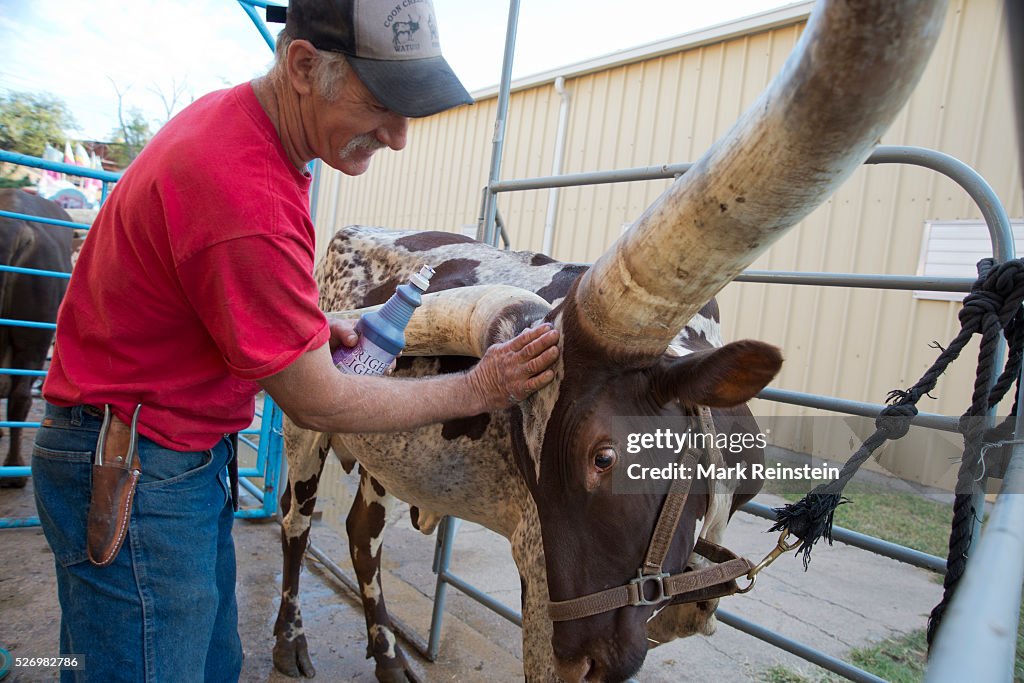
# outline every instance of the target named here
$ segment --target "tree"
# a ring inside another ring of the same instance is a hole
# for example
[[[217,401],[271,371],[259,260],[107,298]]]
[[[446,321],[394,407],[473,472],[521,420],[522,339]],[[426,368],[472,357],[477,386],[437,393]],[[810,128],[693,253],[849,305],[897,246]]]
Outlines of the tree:
[[[179,82],[172,78],[170,84],[170,88],[169,92],[165,92],[164,88],[156,85],[150,87],[149,91],[156,95],[162,102],[166,114],[163,123],[166,123],[175,113],[179,106],[180,102],[184,100],[187,94],[190,104],[195,99],[187,85],[187,81]]]
[[[116,82],[110,79],[118,99],[118,115],[119,127],[114,129],[111,133],[112,142],[109,147],[108,157],[117,163],[118,167],[125,168],[135,159],[154,134],[151,130],[149,123],[139,109],[131,108],[128,112],[129,117],[126,121],[124,109],[124,95]]]
[[[75,129],[77,124],[63,101],[51,95],[12,91],[5,95],[0,95],[0,148],[8,151],[41,157],[48,142],[58,144],[69,136],[66,131]]]
[[[119,167],[125,168],[135,159],[153,135],[148,122],[139,110],[132,108],[129,113],[129,119],[125,120],[124,116],[119,113],[120,126],[111,132],[112,141],[108,147],[108,155],[110,159],[116,162]]]

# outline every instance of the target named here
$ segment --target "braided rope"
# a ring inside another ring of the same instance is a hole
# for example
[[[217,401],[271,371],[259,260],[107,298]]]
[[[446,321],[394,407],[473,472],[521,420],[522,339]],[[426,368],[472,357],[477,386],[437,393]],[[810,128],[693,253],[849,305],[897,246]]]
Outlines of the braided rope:
[[[927,639],[930,643],[966,566],[975,521],[979,513],[969,492],[983,470],[982,451],[984,443],[1006,438],[1012,430],[1012,416],[1016,416],[1016,401],[1009,419],[987,431],[982,419],[1005,395],[1012,386],[1019,386],[1024,344],[1024,260],[1015,260],[996,265],[993,259],[983,259],[978,265],[979,276],[965,299],[958,317],[961,324],[959,333],[941,353],[933,364],[910,389],[891,391],[887,398],[888,403],[876,420],[876,430],[848,460],[836,480],[817,486],[800,501],[776,509],[776,522],[771,531],[788,530],[803,541],[800,551],[806,571],[813,546],[823,537],[832,544],[832,528],[835,509],[848,501],[841,493],[860,467],[885,441],[899,439],[909,431],[911,420],[919,413],[915,404],[935,387],[939,378],[961,353],[974,334],[981,334],[976,377],[970,407],[961,417],[959,425],[965,444],[957,481],[943,598],[930,614]],[[1007,339],[1009,352],[1004,368],[994,383],[990,384],[995,368],[1000,333]]]
[[[1014,369],[1019,382],[1021,347],[1012,344],[1019,341],[1021,302],[1024,297],[1024,283],[1019,276],[1022,270],[1021,261],[1012,261],[991,270],[985,282],[992,285],[973,299],[971,308],[966,305],[959,316],[963,324],[976,323],[982,335],[972,405],[959,422],[965,441],[964,453],[958,473],[944,587],[942,598],[932,611],[928,619],[927,642],[931,644],[966,567],[976,520],[980,520],[981,510],[976,509],[974,496],[968,493],[979,478],[983,465],[981,454],[985,426],[982,420],[969,418],[983,416],[1001,400],[1015,379],[1008,374]],[[1010,353],[1004,370],[990,388],[989,381],[993,374],[1000,333],[1004,333],[1010,345]]]

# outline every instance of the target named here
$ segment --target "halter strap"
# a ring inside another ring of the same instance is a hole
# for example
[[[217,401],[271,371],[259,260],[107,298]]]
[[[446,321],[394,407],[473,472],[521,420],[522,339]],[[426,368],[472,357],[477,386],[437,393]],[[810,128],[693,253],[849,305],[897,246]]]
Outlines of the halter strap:
[[[641,573],[627,584],[570,600],[549,602],[548,612],[552,621],[565,621],[582,618],[627,606],[655,605],[670,600],[674,604],[702,601],[734,594],[739,591],[736,579],[746,575],[753,569],[753,564],[747,559],[737,556],[732,551],[700,538],[694,549],[696,553],[716,563],[712,567],[670,575],[664,573],[645,575]],[[654,594],[648,598],[648,585],[652,586]]]
[[[690,490],[692,477],[679,477],[674,479],[664,502],[651,539],[641,571],[642,576],[661,574],[664,560],[675,533]],[[699,455],[688,449],[681,459],[681,466],[690,470],[682,469],[680,471],[692,471],[699,460]]]

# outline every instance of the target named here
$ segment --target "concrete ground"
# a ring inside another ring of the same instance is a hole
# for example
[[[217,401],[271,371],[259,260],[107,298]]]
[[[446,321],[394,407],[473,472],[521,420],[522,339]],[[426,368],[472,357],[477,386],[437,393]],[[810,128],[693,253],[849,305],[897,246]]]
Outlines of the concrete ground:
[[[850,650],[923,627],[929,610],[940,598],[941,586],[930,573],[837,543],[816,548],[810,570],[805,573],[799,560],[787,554],[761,575],[753,592],[723,600],[722,608],[840,658]],[[3,530],[0,542],[0,645],[16,656],[45,656],[57,653],[59,619],[50,552],[38,528]],[[423,681],[521,681],[519,628],[450,588],[439,660],[431,664],[404,646]],[[278,534],[275,522],[238,521],[235,526],[241,634],[246,655],[242,681],[282,683],[290,680],[273,670],[271,654],[280,570]],[[813,676],[822,670],[723,624],[715,635],[678,640],[652,651],[637,679],[645,683],[709,680],[758,681],[765,670],[778,663]],[[320,682],[374,681],[372,662],[365,659],[364,621],[357,600],[315,560],[308,559],[301,585],[305,624]],[[435,539],[414,531],[403,509],[392,516],[384,550],[384,590],[392,613],[427,640],[435,578],[431,570]],[[452,571],[518,610],[519,584],[506,540],[477,526],[463,523],[456,539]],[[313,543],[338,565],[349,568],[346,542],[336,530],[343,523],[344,487],[324,501],[323,516],[314,529]],[[740,513],[729,526],[727,546],[757,561],[776,543],[767,521]],[[0,518],[21,518],[35,515],[30,483],[24,490],[0,489]],[[52,670],[19,671],[12,680],[29,682],[55,680]],[[774,505],[779,499],[762,495],[759,501]]]

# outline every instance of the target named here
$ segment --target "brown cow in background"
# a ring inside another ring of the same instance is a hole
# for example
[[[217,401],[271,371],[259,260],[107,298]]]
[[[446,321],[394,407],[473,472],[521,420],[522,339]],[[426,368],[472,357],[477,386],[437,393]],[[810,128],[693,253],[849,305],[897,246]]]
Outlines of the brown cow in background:
[[[0,265],[70,273],[73,231],[63,227],[0,216]],[[0,318],[53,323],[67,285],[67,279],[4,271],[0,271]],[[4,324],[0,326],[0,368],[42,370],[54,335],[53,330]],[[15,189],[0,189],[0,210],[68,221],[72,218],[55,203],[24,191]],[[26,421],[31,405],[31,388],[36,377],[0,374],[0,398],[7,398],[6,420],[14,422]],[[3,465],[20,466],[25,464],[20,450],[21,428],[13,427],[10,431],[10,445]],[[23,487],[26,481],[24,477],[0,478],[0,487]]]

